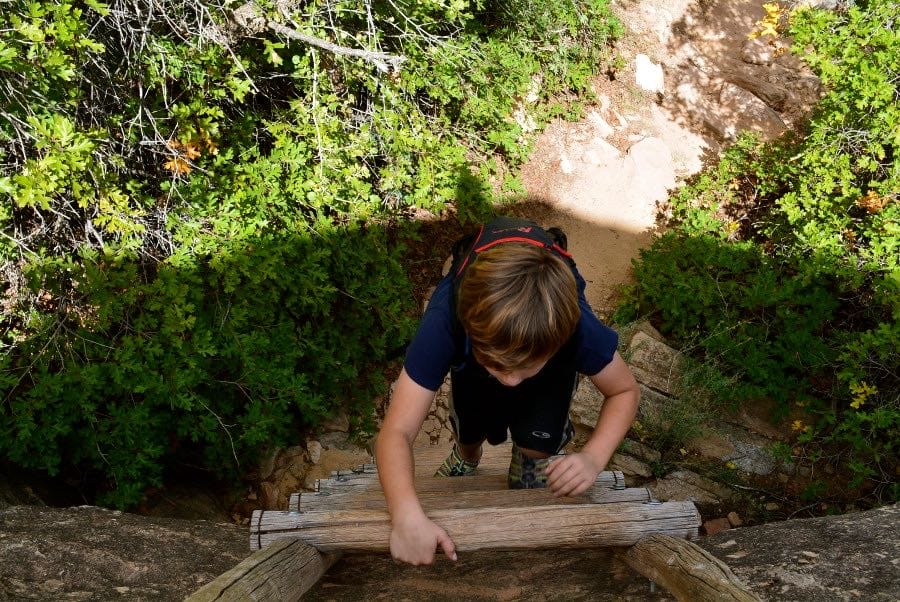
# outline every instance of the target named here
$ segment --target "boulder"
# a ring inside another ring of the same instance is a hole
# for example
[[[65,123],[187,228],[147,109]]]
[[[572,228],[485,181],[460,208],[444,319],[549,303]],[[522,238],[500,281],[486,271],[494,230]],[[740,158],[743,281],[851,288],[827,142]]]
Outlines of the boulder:
[[[653,483],[649,484],[649,488],[660,501],[690,501],[703,504],[715,504],[731,498],[733,494],[731,490],[724,486],[688,470],[678,470]]]
[[[779,136],[785,131],[786,127],[780,116],[763,101],[752,93],[732,83],[725,83],[722,87],[719,97],[719,113],[725,116],[735,126],[734,136],[738,131],[747,130],[758,131],[765,139],[772,139]]]
[[[896,504],[878,509],[839,516],[791,520],[730,530],[696,541],[700,546],[727,564],[741,581],[762,598],[770,601],[817,602],[824,600],[841,600],[894,601],[900,599],[900,505]]]
[[[642,331],[633,335],[625,353],[625,357],[635,376],[639,382],[664,394],[671,395],[677,381],[681,359],[681,354],[676,350]]]
[[[247,529],[232,524],[176,519],[152,518],[86,506],[65,509],[29,506],[12,506],[0,511],[0,599],[71,600],[179,600],[239,562],[248,554]]]

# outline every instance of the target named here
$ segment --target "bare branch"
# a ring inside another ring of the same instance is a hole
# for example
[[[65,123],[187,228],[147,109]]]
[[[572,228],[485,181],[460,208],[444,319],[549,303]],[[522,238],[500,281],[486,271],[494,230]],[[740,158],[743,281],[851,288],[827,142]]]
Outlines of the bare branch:
[[[253,32],[258,32],[264,29],[268,29],[287,38],[303,42],[311,46],[325,50],[337,55],[348,56],[362,59],[372,63],[380,72],[398,71],[402,63],[406,61],[406,57],[375,51],[356,49],[337,45],[329,41],[302,33],[292,28],[267,18],[261,12],[254,4],[248,3],[234,11],[233,16],[235,23],[245,30]]]

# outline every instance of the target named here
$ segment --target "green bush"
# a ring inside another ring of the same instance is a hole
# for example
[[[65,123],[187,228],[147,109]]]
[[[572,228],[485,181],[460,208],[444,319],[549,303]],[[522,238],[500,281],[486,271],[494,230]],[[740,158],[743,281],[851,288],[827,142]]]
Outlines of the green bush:
[[[850,5],[845,11],[796,10],[790,19],[795,49],[819,73],[827,91],[801,132],[767,144],[746,135],[728,150],[719,163],[670,198],[671,231],[658,239],[636,264],[636,281],[619,312],[620,321],[649,313],[677,342],[726,367],[741,379],[729,398],[748,403],[761,396],[777,399],[783,415],[794,405],[805,409],[809,423],[795,422],[799,443],[829,447],[852,473],[849,483],[887,499],[900,497],[897,460],[900,437],[900,205],[900,160],[897,156],[900,127],[900,34],[895,26],[897,3],[879,1]]]
[[[179,0],[166,3],[166,10],[142,13],[127,3],[110,8],[94,0],[11,0],[0,14],[0,264],[5,278],[0,361],[0,455],[18,465],[84,477],[96,483],[103,502],[122,507],[138,502],[148,484],[159,484],[178,461],[225,474],[247,469],[262,452],[343,407],[360,423],[370,418],[373,395],[384,387],[378,367],[409,338],[414,313],[407,279],[399,264],[407,217],[415,208],[441,212],[453,205],[461,220],[479,217],[490,203],[488,180],[511,171],[527,154],[529,139],[509,115],[519,102],[539,124],[550,117],[559,98],[587,89],[587,75],[602,68],[608,40],[619,30],[603,1],[502,4],[436,1],[371,3],[315,0],[285,15],[274,1],[257,3],[266,21],[245,32],[221,3]],[[382,53],[367,58],[345,54],[359,49]],[[335,53],[310,37],[345,49]]]

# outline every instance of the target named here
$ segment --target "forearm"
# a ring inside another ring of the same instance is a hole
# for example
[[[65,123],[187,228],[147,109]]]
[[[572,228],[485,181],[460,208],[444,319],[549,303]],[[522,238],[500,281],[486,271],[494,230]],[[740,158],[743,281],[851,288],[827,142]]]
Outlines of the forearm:
[[[581,452],[591,455],[598,467],[605,467],[630,428],[636,416],[639,400],[639,389],[635,387],[613,395],[605,399],[597,423],[591,436]]]
[[[375,451],[379,477],[392,521],[395,523],[399,517],[409,517],[419,514],[424,514],[415,491],[414,482],[414,461],[410,442],[401,431],[383,430],[378,437]]]

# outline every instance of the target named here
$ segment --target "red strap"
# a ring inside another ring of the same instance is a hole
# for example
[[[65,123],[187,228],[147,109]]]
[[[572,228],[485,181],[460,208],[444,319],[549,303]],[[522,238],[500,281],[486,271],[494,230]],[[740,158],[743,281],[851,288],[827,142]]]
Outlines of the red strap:
[[[508,237],[506,238],[498,239],[480,247],[474,249],[474,253],[479,253],[496,245],[508,242],[521,242],[545,248],[545,245],[539,241],[532,239],[521,237]],[[565,257],[571,258],[573,256],[558,245],[553,243],[552,248]]]
[[[471,256],[471,251],[466,253],[467,254],[465,259],[456,274],[456,278],[460,276],[465,268]],[[477,243],[480,239],[483,233],[484,229],[484,224],[482,224],[473,244]]]

